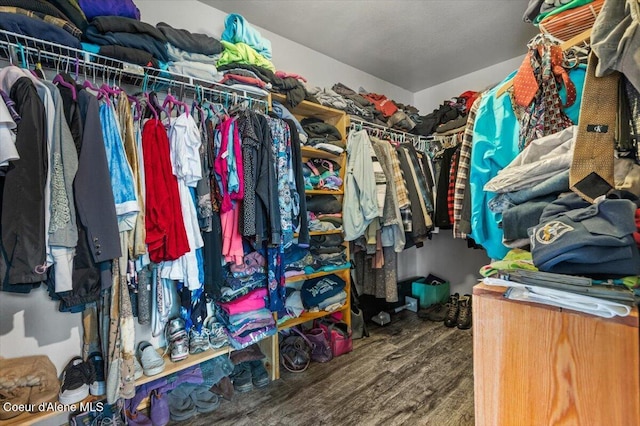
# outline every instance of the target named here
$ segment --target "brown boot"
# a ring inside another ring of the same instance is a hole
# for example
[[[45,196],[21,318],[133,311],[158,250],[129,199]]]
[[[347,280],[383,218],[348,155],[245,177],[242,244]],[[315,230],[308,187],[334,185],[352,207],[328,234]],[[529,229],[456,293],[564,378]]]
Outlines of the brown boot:
[[[51,402],[57,400],[60,385],[57,374],[56,368],[47,356],[42,356],[38,362],[39,372],[41,379],[40,384],[32,387],[31,393],[29,399],[29,403],[34,405],[37,411],[40,403]]]

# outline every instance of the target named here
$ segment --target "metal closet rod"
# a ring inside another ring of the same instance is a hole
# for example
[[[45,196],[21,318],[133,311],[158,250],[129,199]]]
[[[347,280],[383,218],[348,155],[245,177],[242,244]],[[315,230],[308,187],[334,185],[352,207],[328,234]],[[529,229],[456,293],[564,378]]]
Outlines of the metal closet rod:
[[[353,130],[357,128],[374,130],[383,132],[387,134],[400,136],[404,140],[411,140],[414,144],[421,141],[425,143],[434,140],[431,138],[417,135],[398,130],[393,129],[388,127],[373,123],[368,122],[364,120],[351,117],[350,118],[351,123],[350,126]]]
[[[219,101],[227,103],[231,102],[248,101],[250,107],[257,107],[266,113],[270,110],[266,97],[246,90],[238,89],[211,81],[196,79],[192,77],[150,67],[144,67],[66,46],[0,29],[0,55],[13,64],[34,65],[54,69],[58,72],[63,71],[92,80],[97,79],[119,85],[123,83],[138,87],[144,90],[171,91],[179,88],[174,94],[186,96],[187,92],[205,97],[212,97]]]

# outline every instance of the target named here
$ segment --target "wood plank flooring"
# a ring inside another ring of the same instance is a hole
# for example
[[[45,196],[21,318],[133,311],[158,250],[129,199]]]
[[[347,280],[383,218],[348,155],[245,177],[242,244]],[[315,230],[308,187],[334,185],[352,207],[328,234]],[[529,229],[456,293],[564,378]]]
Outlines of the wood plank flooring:
[[[405,311],[393,316],[393,322],[383,327],[371,326],[370,337],[354,341],[354,351],[324,364],[313,363],[307,371],[297,374],[282,371],[281,379],[272,383],[268,387],[242,394],[236,393],[232,401],[223,400],[220,407],[211,414],[197,416],[181,424],[193,426],[218,425],[440,425],[464,426],[474,424],[472,353],[472,331],[446,327],[442,324],[420,320],[415,313]]]

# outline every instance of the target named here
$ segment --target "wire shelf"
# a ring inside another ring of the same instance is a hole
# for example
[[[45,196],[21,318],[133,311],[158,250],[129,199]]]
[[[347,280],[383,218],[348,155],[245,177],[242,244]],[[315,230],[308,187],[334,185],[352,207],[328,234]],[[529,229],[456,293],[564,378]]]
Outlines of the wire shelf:
[[[181,97],[190,95],[201,96],[214,101],[236,104],[240,101],[247,101],[250,108],[263,110],[266,114],[269,110],[268,95],[204,80],[151,67],[144,67],[71,47],[3,30],[0,30],[0,58],[27,68],[40,64],[44,68],[74,74],[78,77],[83,76],[85,80],[99,80],[117,85],[127,84],[138,87],[142,90],[166,91],[173,92]]]
[[[366,130],[371,130],[378,133],[382,137],[388,137],[394,141],[403,143],[408,142],[412,143],[417,150],[423,152],[429,152],[430,149],[429,144],[433,141],[433,137],[427,137],[413,134],[387,127],[379,124],[371,123],[354,116],[350,116],[350,129],[355,130],[365,129]]]

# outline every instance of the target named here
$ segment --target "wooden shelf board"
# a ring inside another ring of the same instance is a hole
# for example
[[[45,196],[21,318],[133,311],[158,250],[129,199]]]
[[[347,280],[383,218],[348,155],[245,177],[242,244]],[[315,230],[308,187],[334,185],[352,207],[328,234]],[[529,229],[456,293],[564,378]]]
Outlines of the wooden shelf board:
[[[350,270],[349,266],[345,268],[331,271],[322,271],[309,274],[300,275],[288,277],[286,279],[286,283],[302,281],[315,278],[329,275],[334,274],[338,275]]]
[[[0,420],[0,425],[4,426],[15,425],[29,425],[46,420],[47,419],[61,415],[70,412],[65,410],[59,411],[45,411],[33,413],[24,413],[10,419],[4,420]],[[97,401],[107,397],[104,395],[97,396],[89,395],[88,397],[74,404],[78,410],[81,403],[85,404]],[[57,400],[53,404],[60,404]]]
[[[228,354],[234,350],[230,346],[226,346],[220,349],[210,349],[195,355],[190,355],[184,360],[176,362],[171,362],[169,354],[164,356],[165,364],[165,369],[159,374],[152,376],[143,376],[135,382],[136,387],[153,381],[158,379],[164,377],[214,358],[221,355]],[[164,351],[164,348],[159,348],[158,352],[161,356]]]
[[[343,311],[349,309],[349,305],[345,303],[344,305],[337,309],[332,311],[306,312],[305,312],[298,317],[286,321],[278,326],[278,331],[284,330],[289,328],[315,319],[324,317],[336,312]]]
[[[336,191],[332,190],[306,190],[305,193],[307,195],[343,195],[345,190],[341,189]]]
[[[336,159],[340,158],[344,154],[335,154],[322,150],[306,146],[301,146],[301,153],[302,157],[307,158],[313,158],[332,159]]]
[[[323,116],[340,117],[344,115],[344,111],[329,107],[305,100],[304,100],[296,106],[291,112],[295,114],[323,118]],[[272,99],[284,104],[287,96],[279,93],[271,93]]]
[[[334,234],[342,234],[344,230],[340,229],[334,229],[336,230],[322,231],[310,231],[309,234],[311,236],[323,235]],[[298,237],[299,235],[298,233],[294,233],[294,237]]]

